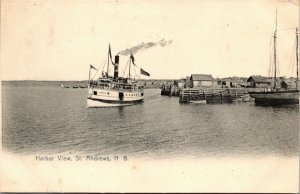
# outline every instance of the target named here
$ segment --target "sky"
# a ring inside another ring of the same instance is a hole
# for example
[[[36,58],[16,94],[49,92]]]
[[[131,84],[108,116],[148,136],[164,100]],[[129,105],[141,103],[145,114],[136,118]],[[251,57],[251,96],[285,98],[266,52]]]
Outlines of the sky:
[[[121,51],[149,43],[156,43],[151,47],[144,47],[136,52],[134,54],[136,64],[151,74],[150,78],[138,74],[139,68],[133,67],[132,72],[136,72],[136,78],[167,79],[178,79],[194,73],[209,74],[216,78],[234,76],[269,75],[270,51],[270,43],[275,26],[275,19],[276,7],[278,12],[278,29],[296,28],[299,23],[299,6],[296,0],[241,0],[196,0],[134,1],[128,0],[104,1],[89,0],[85,1],[67,0],[58,1],[12,0],[3,0],[1,4],[1,80],[87,80],[88,78],[90,64],[102,70],[107,60],[108,47],[110,43],[113,56]],[[292,63],[295,52],[293,48],[295,41],[295,29],[278,31],[278,49],[279,71],[281,76],[295,76],[296,66]],[[120,55],[120,73],[126,75],[126,66],[129,56]],[[169,44],[159,44],[164,40]],[[92,69],[92,77],[97,73]]]

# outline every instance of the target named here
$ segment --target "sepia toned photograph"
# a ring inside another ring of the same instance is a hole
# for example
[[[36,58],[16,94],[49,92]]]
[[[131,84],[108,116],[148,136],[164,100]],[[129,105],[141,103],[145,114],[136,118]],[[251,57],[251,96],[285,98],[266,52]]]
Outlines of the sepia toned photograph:
[[[1,128],[0,192],[222,192],[240,192],[299,193],[299,10],[299,0],[168,0],[164,1],[134,0],[74,0],[66,1],[44,0],[1,0]]]

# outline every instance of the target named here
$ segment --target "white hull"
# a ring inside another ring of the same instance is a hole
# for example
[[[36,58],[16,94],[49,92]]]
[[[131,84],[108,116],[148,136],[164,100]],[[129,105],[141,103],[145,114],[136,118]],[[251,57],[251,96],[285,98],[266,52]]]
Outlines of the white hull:
[[[87,107],[91,107],[89,108],[96,107],[114,107],[127,106],[137,104],[143,102],[144,96],[143,97],[143,92],[139,91],[122,91],[105,89],[91,88],[89,90],[89,94],[87,100]]]
[[[115,107],[128,106],[136,104],[137,103],[113,103],[115,104],[103,102],[90,99],[87,99],[87,107],[90,108],[105,107]]]

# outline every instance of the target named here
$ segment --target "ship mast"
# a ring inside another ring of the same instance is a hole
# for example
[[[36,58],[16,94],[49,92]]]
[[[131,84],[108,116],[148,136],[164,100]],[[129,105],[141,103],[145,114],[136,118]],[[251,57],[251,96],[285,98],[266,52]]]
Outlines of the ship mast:
[[[274,89],[276,88],[276,84],[277,78],[276,79],[277,64],[276,57],[277,59],[276,54],[276,41],[277,35],[276,37],[277,33],[277,8],[276,11],[276,25],[274,33]]]
[[[107,70],[107,74],[106,74],[108,78],[109,66],[109,59],[111,50],[110,52],[111,48],[110,47],[110,43],[109,45],[108,58]]]
[[[129,80],[131,76],[130,74],[131,66],[132,59],[132,55],[130,56],[129,69]]]
[[[298,63],[298,54],[299,56],[298,51],[298,28],[296,28],[296,71],[297,75],[296,82],[296,88],[298,91],[298,68],[299,70]]]

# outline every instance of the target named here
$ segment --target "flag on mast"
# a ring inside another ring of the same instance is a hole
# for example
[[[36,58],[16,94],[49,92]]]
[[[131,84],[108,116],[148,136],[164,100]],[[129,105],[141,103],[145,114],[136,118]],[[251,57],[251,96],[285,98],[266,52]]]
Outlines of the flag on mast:
[[[110,43],[109,45],[109,56],[112,61],[112,57]]]
[[[111,48],[109,43],[109,54],[108,52],[110,59],[111,63],[114,65],[115,65],[112,59]]]
[[[150,74],[141,68],[140,69],[140,73],[146,76],[150,76]]]
[[[130,58],[133,64],[136,66],[135,61],[135,59],[131,51],[130,50],[131,55]]]
[[[90,64],[90,68],[93,69],[97,70],[97,68],[96,68]]]

